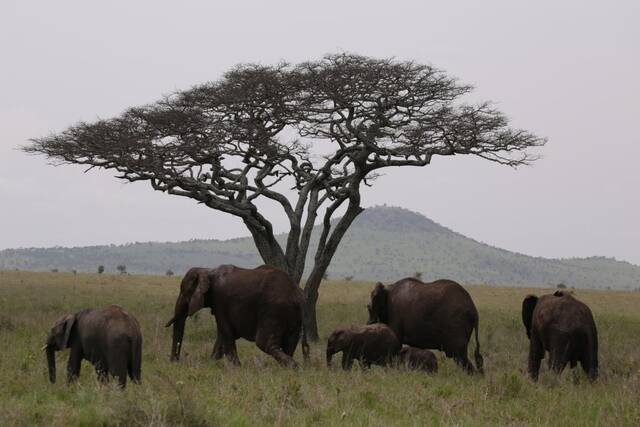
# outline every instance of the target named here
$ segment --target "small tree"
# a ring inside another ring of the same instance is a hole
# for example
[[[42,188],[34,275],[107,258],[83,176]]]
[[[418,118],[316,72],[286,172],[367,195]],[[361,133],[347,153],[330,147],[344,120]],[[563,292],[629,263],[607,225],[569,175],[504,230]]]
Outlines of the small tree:
[[[535,159],[526,149],[544,144],[544,140],[526,131],[509,128],[507,118],[488,103],[471,104],[460,101],[472,88],[428,65],[339,53],[298,65],[280,64],[275,66],[243,65],[230,70],[222,79],[170,95],[155,104],[132,108],[117,118],[77,124],[58,134],[32,140],[25,152],[46,154],[51,160],[114,170],[118,178],[132,182],[144,181],[157,191],[190,198],[206,206],[239,217],[250,232],[262,260],[288,272],[296,283],[301,282],[314,225],[319,217],[320,230],[310,272],[305,285],[304,324],[310,339],[318,339],[315,307],[321,280],[345,233],[356,217],[362,212],[361,191],[385,168],[405,166],[427,166],[435,156],[472,155],[489,161],[514,167]],[[289,232],[284,246],[276,240],[271,221],[263,215],[260,200],[278,204],[289,222]]]
[[[121,274],[125,274],[126,272],[126,265],[118,265],[116,268],[119,273]]]
[[[99,265],[97,271],[98,274],[102,274],[105,270],[105,267],[103,265]]]
[[[422,278],[423,273],[419,271],[416,271],[414,274],[414,278],[415,278],[419,280],[423,279]]]
[[[168,269],[165,274],[167,275],[165,276],[173,276],[174,274],[174,272],[170,269]]]

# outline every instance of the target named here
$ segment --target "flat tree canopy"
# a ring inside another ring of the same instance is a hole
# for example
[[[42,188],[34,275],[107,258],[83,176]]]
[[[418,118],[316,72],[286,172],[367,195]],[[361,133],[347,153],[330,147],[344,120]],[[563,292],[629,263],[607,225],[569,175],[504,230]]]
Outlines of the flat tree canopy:
[[[390,59],[377,59],[351,54],[333,54],[319,60],[293,65],[284,63],[272,66],[251,64],[237,66],[220,79],[169,95],[154,104],[131,108],[118,117],[91,123],[79,123],[60,133],[33,140],[23,151],[44,154],[58,163],[71,163],[116,170],[118,178],[130,181],[147,181],[156,190],[193,199],[209,207],[240,217],[251,233],[263,260],[288,272],[296,282],[301,282],[313,226],[320,214],[322,227],[313,267],[305,285],[305,325],[311,338],[317,338],[315,308],[320,282],[346,230],[361,211],[360,188],[369,185],[380,169],[392,166],[426,166],[435,155],[468,154],[513,167],[529,163],[536,158],[527,149],[544,144],[545,140],[529,132],[509,127],[507,118],[488,103],[468,104],[460,100],[473,89],[431,66]],[[289,220],[290,228],[285,248],[276,241],[271,221],[261,214],[257,201],[267,199],[280,205]],[[338,221],[330,221],[339,208],[342,215]]]

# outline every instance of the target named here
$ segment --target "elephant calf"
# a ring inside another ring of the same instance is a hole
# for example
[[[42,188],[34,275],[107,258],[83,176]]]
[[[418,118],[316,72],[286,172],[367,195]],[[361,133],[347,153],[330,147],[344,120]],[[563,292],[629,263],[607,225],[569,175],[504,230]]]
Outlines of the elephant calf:
[[[429,373],[435,373],[438,369],[438,364],[437,359],[434,353],[427,349],[421,349],[409,346],[403,346],[399,354],[399,364],[409,369],[413,369],[422,370]]]
[[[354,359],[357,359],[363,367],[368,367],[372,364],[384,365],[388,365],[401,349],[401,345],[393,331],[384,324],[379,323],[370,325],[352,326],[347,328],[343,328],[333,331],[328,340],[326,354],[327,366],[331,366],[332,355],[338,352],[342,352],[342,365],[343,369],[347,370],[351,369]]]
[[[141,361],[142,339],[140,328],[136,319],[118,305],[113,305],[101,310],[86,309],[75,314],[65,315],[56,321],[43,348],[46,352],[51,384],[56,382],[55,351],[62,351],[69,347],[70,353],[67,368],[67,378],[70,383],[80,375],[81,361],[85,359],[91,362],[95,367],[99,379],[104,382],[111,376],[117,377],[120,386],[125,387],[128,374],[132,381],[139,383],[141,379]]]

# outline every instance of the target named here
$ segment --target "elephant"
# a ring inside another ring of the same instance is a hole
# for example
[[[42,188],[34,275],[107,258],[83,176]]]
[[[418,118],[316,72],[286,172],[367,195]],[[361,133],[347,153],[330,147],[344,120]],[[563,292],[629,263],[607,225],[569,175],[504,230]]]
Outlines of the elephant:
[[[67,368],[67,380],[70,384],[79,376],[82,360],[86,359],[94,365],[100,381],[105,382],[112,376],[117,378],[119,386],[125,388],[128,375],[134,383],[141,383],[141,366],[142,334],[137,320],[120,306],[113,305],[102,310],[86,309],[74,314],[68,314],[59,318],[55,323],[50,332],[43,348],[46,352],[49,372],[49,379],[52,384],[56,382],[55,352],[71,348]]]
[[[302,291],[284,271],[269,265],[263,265],[253,269],[240,268],[233,265],[222,265],[214,269],[204,268],[190,268],[182,280],[174,311],[174,316],[167,322],[166,327],[173,325],[171,361],[179,361],[184,333],[186,318],[193,315],[204,307],[208,307],[216,319],[217,335],[213,349],[212,358],[218,360],[224,356],[235,365],[240,365],[235,342],[239,338],[254,341],[259,349],[273,357],[282,366],[297,366],[293,356],[301,335],[303,352],[305,362],[309,357],[309,348],[302,322],[303,296]]]
[[[350,370],[354,359],[359,361],[363,367],[368,368],[371,364],[382,365],[386,365],[391,364],[393,358],[401,350],[401,345],[393,331],[387,325],[379,324],[363,325],[353,326],[334,330],[329,337],[326,352],[327,367],[331,366],[332,357],[335,353],[342,352],[342,368],[345,370]]]
[[[413,369],[422,370],[429,373],[433,373],[437,372],[438,368],[437,358],[433,352],[427,349],[421,349],[404,345],[399,353],[399,364],[409,369]]]
[[[438,280],[427,284],[415,278],[406,278],[386,287],[378,282],[371,293],[371,300],[367,307],[369,311],[369,324],[380,322],[388,325],[395,333],[401,343],[422,349],[435,349],[443,351],[447,357],[452,358],[469,373],[483,372],[483,363],[478,336],[478,312],[468,292],[459,283],[449,280]],[[468,342],[474,329],[476,345],[474,356],[476,364],[475,370],[467,355]]]
[[[529,341],[528,371],[531,378],[537,381],[541,362],[547,351],[549,355],[549,368],[560,374],[568,362],[573,369],[579,361],[589,380],[595,380],[598,375],[598,343],[596,325],[591,311],[588,306],[575,298],[569,292],[558,291],[554,293],[541,296],[529,295],[524,298],[522,305],[522,318]]]

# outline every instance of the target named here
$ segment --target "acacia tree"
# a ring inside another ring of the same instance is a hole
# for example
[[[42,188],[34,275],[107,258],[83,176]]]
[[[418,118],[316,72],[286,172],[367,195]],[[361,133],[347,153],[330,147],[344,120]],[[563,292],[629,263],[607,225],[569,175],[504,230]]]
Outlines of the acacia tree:
[[[129,181],[147,181],[156,190],[193,199],[211,208],[239,217],[247,227],[264,262],[285,269],[297,283],[301,283],[313,227],[319,219],[320,234],[312,265],[304,287],[305,300],[304,323],[311,339],[318,339],[315,309],[320,283],[343,236],[353,221],[362,211],[360,189],[372,181],[380,169],[395,166],[426,166],[437,155],[471,154],[502,165],[516,166],[527,164],[536,158],[526,149],[544,144],[545,140],[525,131],[510,128],[506,117],[488,103],[466,104],[460,100],[472,89],[430,66],[390,59],[377,59],[351,54],[336,54],[296,65],[241,65],[226,73],[221,79],[172,94],[153,104],[129,109],[119,117],[90,123],[79,123],[60,133],[34,139],[23,149],[27,152],[44,154],[54,161],[115,170],[118,178]],[[289,231],[284,247],[276,240],[271,221],[261,213],[260,199],[278,203],[289,221]]]

